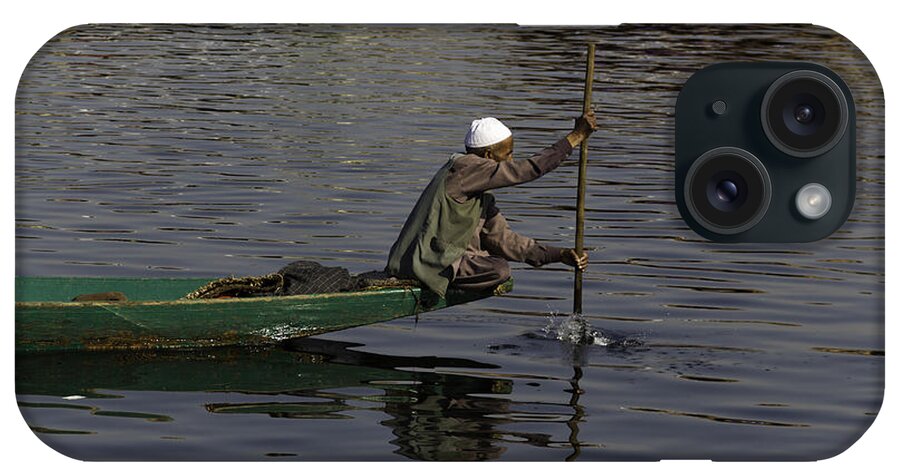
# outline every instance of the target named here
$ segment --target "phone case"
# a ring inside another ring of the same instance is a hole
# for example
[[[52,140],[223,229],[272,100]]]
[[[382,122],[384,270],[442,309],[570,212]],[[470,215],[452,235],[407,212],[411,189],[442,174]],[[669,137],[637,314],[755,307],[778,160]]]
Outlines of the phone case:
[[[499,117],[513,132],[516,160],[523,160],[565,136],[582,109],[586,44],[596,44],[593,97],[599,128],[589,139],[584,243],[591,259],[583,280],[583,317],[571,316],[573,273],[566,265],[510,263],[515,288],[507,294],[385,322],[266,345],[178,349],[173,341],[152,349],[16,353],[16,388],[19,410],[38,439],[62,454],[81,460],[821,460],[845,451],[867,430],[880,409],[884,385],[884,98],[876,71],[851,41],[824,27],[809,25],[629,25],[586,27],[525,27],[513,25],[201,25],[101,24],[72,27],[45,43],[23,72],[16,99],[16,279],[52,276],[107,279],[260,276],[298,259],[343,266],[355,273],[380,270],[419,194],[452,153],[462,151],[467,128],[476,117]],[[826,239],[808,243],[713,243],[689,229],[676,208],[674,177],[675,100],[690,75],[715,62],[803,61],[835,71],[849,85],[856,110],[856,200],[847,222]],[[555,170],[535,181],[492,191],[512,231],[550,247],[574,247],[578,150]],[[121,322],[123,336],[143,326],[108,302],[93,304]],[[347,318],[379,307],[367,304],[347,311]],[[228,312],[217,310],[220,326],[229,326]],[[186,329],[199,322],[185,317],[179,325]],[[321,311],[341,317],[341,306]],[[17,323],[17,337],[31,331]]]

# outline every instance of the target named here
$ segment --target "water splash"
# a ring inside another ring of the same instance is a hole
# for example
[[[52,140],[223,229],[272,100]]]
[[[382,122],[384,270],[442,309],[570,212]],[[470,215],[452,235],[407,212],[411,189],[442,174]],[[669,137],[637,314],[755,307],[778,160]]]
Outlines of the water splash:
[[[548,317],[548,323],[542,330],[547,337],[570,344],[583,346],[592,345],[607,347],[622,347],[640,345],[644,342],[638,337],[622,335],[594,328],[589,323],[582,314],[561,314],[555,311],[551,311]]]

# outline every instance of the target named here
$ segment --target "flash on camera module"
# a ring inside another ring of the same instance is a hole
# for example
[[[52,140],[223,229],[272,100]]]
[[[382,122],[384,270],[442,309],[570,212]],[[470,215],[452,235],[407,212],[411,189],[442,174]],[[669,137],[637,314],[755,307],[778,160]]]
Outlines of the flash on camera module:
[[[832,198],[828,189],[823,185],[816,183],[811,183],[802,187],[797,193],[795,199],[795,205],[799,213],[804,217],[811,220],[816,220],[826,215],[831,208]]]

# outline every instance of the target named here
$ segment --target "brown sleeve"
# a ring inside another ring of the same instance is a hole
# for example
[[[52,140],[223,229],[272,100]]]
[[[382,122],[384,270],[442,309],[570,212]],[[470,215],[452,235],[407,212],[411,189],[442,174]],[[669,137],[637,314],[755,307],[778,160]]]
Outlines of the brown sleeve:
[[[487,211],[485,223],[480,236],[482,248],[493,255],[498,255],[510,261],[523,262],[533,266],[541,266],[548,263],[560,262],[564,249],[540,244],[530,238],[517,234],[510,229],[506,220],[495,206],[491,206]]]
[[[525,183],[538,178],[558,167],[563,160],[571,154],[572,148],[567,139],[563,138],[547,148],[527,159],[499,162],[469,154],[460,157],[455,160],[447,177],[446,188],[447,193],[458,202],[462,202],[474,195],[488,190]]]

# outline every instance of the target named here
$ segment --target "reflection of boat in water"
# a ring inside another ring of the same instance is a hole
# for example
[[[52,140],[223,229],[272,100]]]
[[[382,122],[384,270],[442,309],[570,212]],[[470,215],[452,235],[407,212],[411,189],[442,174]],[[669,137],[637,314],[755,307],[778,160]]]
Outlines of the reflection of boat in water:
[[[287,393],[315,389],[359,386],[369,382],[404,380],[409,378],[409,373],[383,368],[329,363],[327,355],[309,352],[288,352],[276,346],[263,347],[225,347],[200,350],[167,350],[115,351],[72,353],[41,353],[16,355],[16,391],[20,394],[30,394],[63,396],[76,394],[95,397],[105,396],[95,390],[194,392]]]
[[[414,459],[433,460],[481,460],[498,458],[511,445],[523,444],[568,449],[567,424],[574,409],[566,403],[518,402],[510,397],[514,388],[512,379],[488,375],[496,366],[466,359],[380,355],[357,350],[355,344],[311,338],[292,340],[279,347],[151,351],[76,353],[42,353],[19,355],[16,360],[16,389],[24,415],[32,426],[38,426],[28,417],[42,410],[28,404],[29,396],[59,396],[80,395],[97,399],[88,403],[102,406],[102,397],[117,397],[117,391],[209,392],[202,410],[223,418],[258,415],[274,418],[298,420],[298,432],[317,432],[311,420],[352,419],[373,411],[388,415],[379,422],[394,434],[395,453]],[[339,459],[336,454],[296,455],[300,459]],[[153,459],[152,453],[140,459]],[[154,415],[163,420],[167,415]]]
[[[512,289],[512,279],[492,290],[473,292],[450,289],[444,297],[417,287],[378,287],[340,293],[222,299],[182,299],[185,295],[210,282],[214,278],[94,278],[16,277],[15,352],[155,348],[177,348],[261,344],[293,338],[315,335],[384,321],[461,304],[508,292]],[[81,295],[111,294],[111,290],[128,297],[128,301],[101,301],[71,302],[74,297]]]

